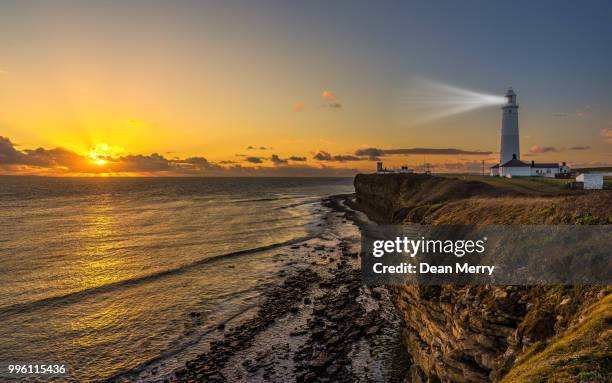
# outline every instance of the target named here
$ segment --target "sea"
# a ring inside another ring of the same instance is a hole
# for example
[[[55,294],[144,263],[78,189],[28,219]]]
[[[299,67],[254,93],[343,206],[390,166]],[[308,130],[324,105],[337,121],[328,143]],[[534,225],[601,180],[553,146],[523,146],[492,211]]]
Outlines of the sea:
[[[266,288],[278,282],[276,255],[280,249],[320,234],[326,209],[321,202],[327,196],[354,192],[351,178],[64,178],[7,176],[0,179],[0,361],[68,364],[70,374],[61,381],[103,381],[116,379],[155,361],[168,369],[178,368],[201,351],[198,345],[214,333],[216,327],[256,307],[258,298]]]

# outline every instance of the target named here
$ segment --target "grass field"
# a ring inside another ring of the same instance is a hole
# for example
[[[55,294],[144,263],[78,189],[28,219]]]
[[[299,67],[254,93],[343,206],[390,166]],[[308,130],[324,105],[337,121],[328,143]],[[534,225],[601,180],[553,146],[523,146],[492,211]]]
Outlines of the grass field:
[[[464,180],[482,182],[503,189],[508,189],[527,194],[540,195],[549,195],[572,194],[580,191],[571,190],[566,187],[568,183],[574,181],[574,179],[560,179],[541,177],[520,177],[510,178],[496,177],[468,174],[436,174],[437,176],[458,178]]]

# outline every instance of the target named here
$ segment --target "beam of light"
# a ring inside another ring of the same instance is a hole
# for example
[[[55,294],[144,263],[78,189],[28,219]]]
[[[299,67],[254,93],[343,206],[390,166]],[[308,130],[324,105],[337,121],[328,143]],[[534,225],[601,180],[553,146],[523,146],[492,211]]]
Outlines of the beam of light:
[[[396,114],[400,123],[424,123],[471,111],[488,106],[503,105],[507,101],[505,97],[498,95],[487,94],[465,89],[450,85],[424,79],[417,79],[402,91],[398,99],[396,107]]]

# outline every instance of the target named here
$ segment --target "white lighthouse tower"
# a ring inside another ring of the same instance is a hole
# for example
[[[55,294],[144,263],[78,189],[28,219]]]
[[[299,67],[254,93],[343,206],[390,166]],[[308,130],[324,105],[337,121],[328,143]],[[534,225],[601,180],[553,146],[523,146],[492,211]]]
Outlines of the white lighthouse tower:
[[[507,103],[502,106],[503,113],[502,116],[501,144],[500,153],[500,164],[503,164],[513,159],[520,159],[519,135],[518,120],[518,110],[519,106],[516,102],[516,94],[511,88],[506,92]]]

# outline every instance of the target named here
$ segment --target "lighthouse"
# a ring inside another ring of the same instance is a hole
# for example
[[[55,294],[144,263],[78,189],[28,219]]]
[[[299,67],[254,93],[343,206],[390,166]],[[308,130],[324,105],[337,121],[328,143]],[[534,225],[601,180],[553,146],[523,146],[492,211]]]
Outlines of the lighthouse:
[[[513,159],[520,159],[519,135],[518,120],[518,110],[519,106],[516,102],[516,94],[511,88],[506,92],[507,103],[502,106],[502,121],[501,136],[500,159],[500,164],[503,164]]]
[[[490,168],[490,175],[512,178],[518,176],[524,176],[557,177],[560,175],[567,175],[570,170],[565,162],[560,163],[536,163],[533,161],[526,163],[520,160],[519,132],[518,127],[518,105],[516,101],[516,94],[510,87],[505,96],[508,100],[502,107],[502,126],[501,131],[500,162]]]

